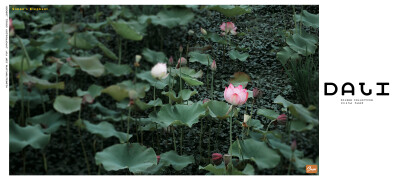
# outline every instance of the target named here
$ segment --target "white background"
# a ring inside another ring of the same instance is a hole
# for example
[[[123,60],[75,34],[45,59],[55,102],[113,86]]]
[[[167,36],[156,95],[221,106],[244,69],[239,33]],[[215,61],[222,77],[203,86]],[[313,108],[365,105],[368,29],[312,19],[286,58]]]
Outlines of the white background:
[[[159,1],[148,0],[138,2],[134,1],[122,2],[117,4],[135,4],[139,3],[154,4],[241,4],[320,4],[319,14],[320,22],[319,36],[320,64],[320,138],[319,173],[321,178],[354,177],[367,177],[398,178],[400,155],[400,130],[399,104],[400,50],[400,24],[399,5],[392,1],[383,0],[371,2],[335,1],[325,2],[312,0],[276,1],[228,1],[224,0],[214,1]],[[374,89],[372,97],[375,102],[366,102],[362,105],[340,105],[341,94],[324,97],[323,92],[324,82],[335,82],[340,87],[345,82],[352,82],[356,89],[356,97],[364,98],[360,94],[359,82],[365,82],[367,88]],[[2,153],[1,172],[2,176],[8,176],[8,126],[8,89],[4,88],[4,61],[0,59],[0,74],[1,106],[3,117],[1,125]],[[81,0],[67,1],[56,1],[42,0],[34,2],[14,1],[4,2],[0,9],[0,27],[5,30],[5,3],[22,4],[79,4],[83,2],[87,4],[106,4],[115,3],[120,1]],[[391,82],[385,89],[391,96],[378,97],[374,95],[380,88],[376,86],[376,82]],[[4,33],[0,38],[0,55],[3,59],[6,50],[4,46],[5,38]],[[258,177],[283,177],[281,176],[253,176]]]

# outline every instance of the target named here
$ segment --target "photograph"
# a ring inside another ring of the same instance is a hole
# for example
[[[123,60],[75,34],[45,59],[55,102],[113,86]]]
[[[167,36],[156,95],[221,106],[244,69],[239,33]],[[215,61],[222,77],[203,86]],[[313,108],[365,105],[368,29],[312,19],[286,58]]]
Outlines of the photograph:
[[[160,3],[149,5],[122,4],[97,5],[11,4],[3,7],[5,13],[7,65],[2,65],[7,74],[1,76],[7,80],[1,83],[8,92],[8,106],[9,144],[8,175],[125,175],[305,175],[310,176],[319,175],[320,132],[319,127],[320,96],[319,49],[319,4],[255,5],[196,5],[164,4]],[[393,93],[389,85],[385,90]],[[336,83],[339,88],[344,83]]]

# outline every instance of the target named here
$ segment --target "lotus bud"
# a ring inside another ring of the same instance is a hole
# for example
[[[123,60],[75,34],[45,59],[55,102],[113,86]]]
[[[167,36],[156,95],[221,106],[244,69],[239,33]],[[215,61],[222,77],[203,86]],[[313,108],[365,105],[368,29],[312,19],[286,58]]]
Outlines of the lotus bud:
[[[255,87],[253,90],[253,97],[256,98],[258,97],[259,93],[259,89]]]
[[[159,80],[164,79],[168,76],[167,70],[167,66],[166,63],[158,63],[151,69],[151,73],[152,77]]]
[[[14,36],[15,33],[14,28],[11,17],[9,20],[9,26],[10,36]]]
[[[207,35],[207,31],[204,29],[202,28],[200,29],[202,34],[205,35]]]
[[[232,156],[228,154],[224,154],[223,158],[225,165],[227,165],[231,162]]]
[[[246,123],[250,120],[251,116],[250,115],[244,114],[244,123]]]
[[[214,59],[213,61],[210,68],[211,68],[212,71],[216,71],[217,67],[216,65],[216,61]]]
[[[161,157],[158,155],[157,156],[157,163],[158,165]]]
[[[203,100],[203,104],[204,104],[210,101],[210,100],[206,98]]]
[[[181,53],[183,52],[183,48],[182,45],[180,45],[179,50],[180,54]]]
[[[171,55],[168,61],[168,64],[171,65],[173,65],[173,57]]]
[[[223,157],[220,153],[213,153],[212,156],[212,160],[215,165],[220,165],[222,163]]]
[[[87,95],[84,95],[82,100],[82,104],[87,104],[85,103],[92,104],[94,100],[94,99],[90,94],[85,94]]]
[[[137,55],[135,56],[135,60],[138,64],[139,63],[142,57],[141,55]]]
[[[277,121],[282,123],[286,122],[287,118],[287,115],[286,114],[282,114],[277,117]]]
[[[187,64],[187,60],[183,57],[182,57],[178,60],[176,68],[180,68],[180,66],[185,65]]]
[[[296,140],[293,140],[291,144],[291,149],[293,153],[295,151],[297,147],[297,143]]]
[[[137,99],[138,95],[136,91],[134,90],[129,90],[129,94],[128,92],[129,96],[129,98],[133,100]]]
[[[191,37],[194,33],[194,31],[193,30],[189,30],[188,33]]]
[[[29,93],[32,91],[32,88],[34,85],[35,84],[30,81],[22,83],[27,86],[27,89]]]

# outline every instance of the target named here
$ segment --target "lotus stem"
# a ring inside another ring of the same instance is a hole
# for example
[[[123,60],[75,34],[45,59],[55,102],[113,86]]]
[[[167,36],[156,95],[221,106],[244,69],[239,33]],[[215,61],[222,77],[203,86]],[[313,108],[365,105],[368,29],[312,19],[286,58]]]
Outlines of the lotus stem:
[[[206,82],[207,86],[206,84],[206,89],[208,92],[209,82],[209,70],[210,64],[209,63],[209,59],[208,59],[207,60],[208,64],[207,67]],[[208,55],[207,57],[208,58]]]
[[[99,5],[97,5],[96,8],[96,21],[98,24],[99,20]]]
[[[203,130],[203,118],[199,119],[201,120],[201,124],[200,135],[199,147],[200,151],[200,155],[201,155],[201,151],[202,147],[201,149],[202,144],[202,140]]]
[[[180,72],[180,91],[182,91],[182,79],[181,75],[182,77],[181,73],[182,63],[178,64],[181,66],[179,66]],[[178,63],[180,59],[181,61],[182,56],[182,52],[180,52],[180,58],[178,59]]]
[[[27,173],[26,172],[26,160],[25,151],[25,147],[22,151],[23,166],[23,174]]]
[[[268,132],[268,130],[272,122],[273,124],[273,122],[277,120],[275,119],[273,120],[269,123],[267,127],[266,132]]]
[[[62,24],[61,29],[62,27],[62,33],[64,33],[64,15],[65,17],[64,11],[61,12],[62,20]]]
[[[126,143],[129,143],[129,137],[130,123],[129,125],[130,121],[131,109],[131,105],[130,107],[129,105],[128,110],[127,125],[127,134]]]
[[[56,76],[56,85],[58,82],[58,73]],[[56,96],[58,96],[58,88],[56,88]]]
[[[213,77],[214,73],[212,70],[211,75],[212,75],[211,82],[211,99],[214,100],[214,96],[213,89],[214,89],[213,86]]]
[[[180,134],[181,132],[180,141],[180,152],[182,156],[183,152],[183,127],[184,126],[180,127]]]
[[[46,110],[43,98],[42,91],[43,90],[39,90],[40,98],[41,98],[41,102],[44,114],[45,112],[46,114]]]
[[[91,174],[90,170],[90,166],[86,152],[83,142],[82,135],[81,136],[80,126],[78,126],[79,139],[81,144],[82,149],[84,156],[87,167],[88,172],[89,176]],[[79,114],[78,119],[81,120],[81,110],[79,110]]]
[[[174,149],[177,153],[176,141],[175,132],[175,128],[172,126],[173,131],[172,129],[173,136],[174,148]]]
[[[233,110],[232,108],[231,114],[229,119],[230,127],[230,146],[232,146],[232,117],[233,119],[232,114]],[[232,151],[231,150],[230,155],[232,155]]]
[[[118,64],[120,65],[121,64],[122,52],[121,48],[123,48],[121,46],[122,42],[120,41],[122,41],[121,37],[118,37],[118,41],[119,53]]]
[[[42,155],[44,168],[46,175],[47,173],[48,170],[47,169],[47,161],[46,156],[44,151],[42,151]]]
[[[289,175],[291,170],[292,165],[291,164],[293,159],[293,155],[294,153],[292,150],[291,157],[289,163],[289,165],[287,175]]]

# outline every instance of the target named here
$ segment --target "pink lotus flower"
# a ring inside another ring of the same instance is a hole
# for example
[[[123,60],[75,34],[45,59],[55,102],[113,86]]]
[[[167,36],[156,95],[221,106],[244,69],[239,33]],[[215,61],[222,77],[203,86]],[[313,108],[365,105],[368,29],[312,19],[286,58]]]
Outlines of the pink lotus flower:
[[[152,77],[159,80],[164,79],[168,76],[166,63],[158,63],[151,69],[151,73]]]
[[[213,60],[213,61],[210,68],[211,68],[212,71],[216,71],[217,68],[215,60]]]
[[[173,64],[173,57],[171,55],[168,61],[168,64],[171,65]]]
[[[229,86],[230,87],[225,87],[224,96],[225,100],[231,104],[235,106],[243,105],[247,100],[248,98],[248,94],[247,89],[243,89],[241,84],[237,87],[234,87],[231,83]]]
[[[10,34],[12,37],[15,33],[13,23],[11,17],[9,20],[9,28]]]
[[[286,122],[287,118],[287,115],[286,114],[282,114],[278,116],[277,119],[278,122],[283,122],[281,123]]]
[[[215,165],[220,165],[222,162],[223,158],[222,154],[217,153],[213,153],[212,156],[212,160]]]
[[[187,60],[183,57],[182,57],[178,60],[176,68],[180,68],[181,65],[186,65],[187,64]]]
[[[83,96],[82,104],[92,104],[94,100],[94,98],[89,94],[87,94]]]
[[[233,35],[236,35],[237,34],[236,29],[237,31],[237,27],[236,27],[233,22],[224,22],[220,25],[220,29],[225,32],[222,33],[222,35],[224,35],[230,33]]]
[[[210,101],[210,100],[206,98],[203,100],[203,104],[204,104]]]

